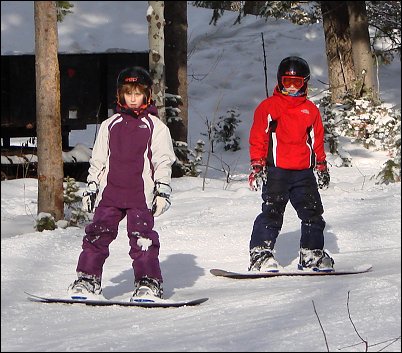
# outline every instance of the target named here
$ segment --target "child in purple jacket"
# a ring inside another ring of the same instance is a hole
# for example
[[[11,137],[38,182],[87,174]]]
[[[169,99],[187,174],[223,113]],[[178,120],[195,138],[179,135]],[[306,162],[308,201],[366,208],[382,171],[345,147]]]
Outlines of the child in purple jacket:
[[[90,164],[87,188],[83,198],[83,209],[89,212],[95,211],[92,222],[85,229],[81,252],[76,269],[78,277],[69,287],[68,291],[71,298],[90,299],[101,297],[101,283],[103,266],[109,254],[109,245],[117,237],[119,222],[127,215],[127,227],[130,249],[129,253],[134,271],[134,291],[131,301],[135,301],[140,297],[162,298],[163,291],[162,286],[163,281],[159,261],[159,236],[154,228],[154,218],[166,211],[170,206],[171,180],[171,167],[175,159],[169,128],[157,117],[157,110],[151,99],[152,89],[152,80],[146,70],[140,67],[132,67],[122,70],[117,79],[117,98],[116,113],[102,123],[93,148]]]

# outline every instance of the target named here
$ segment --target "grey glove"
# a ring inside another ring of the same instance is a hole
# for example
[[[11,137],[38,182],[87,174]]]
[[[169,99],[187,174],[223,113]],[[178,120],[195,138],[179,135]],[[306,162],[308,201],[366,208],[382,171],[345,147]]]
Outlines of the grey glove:
[[[84,212],[93,213],[94,211],[95,206],[95,202],[99,189],[98,191],[98,186],[96,182],[93,181],[88,183],[86,189],[83,194],[82,201],[82,209]]]
[[[172,190],[170,186],[170,185],[163,183],[156,182],[155,185],[154,193],[154,197],[152,207],[152,212],[154,217],[158,217],[169,209],[171,204],[170,198],[170,194]]]

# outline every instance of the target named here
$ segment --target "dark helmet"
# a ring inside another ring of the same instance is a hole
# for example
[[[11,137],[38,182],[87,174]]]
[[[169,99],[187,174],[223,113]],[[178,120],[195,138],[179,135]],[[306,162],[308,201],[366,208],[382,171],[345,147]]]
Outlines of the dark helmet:
[[[120,89],[123,84],[130,83],[135,83],[140,84],[146,86],[150,88],[152,87],[153,82],[148,72],[144,68],[140,67],[136,66],[138,67],[130,67],[122,70],[119,74],[117,80],[117,89]]]
[[[310,71],[308,63],[303,59],[299,57],[293,56],[289,56],[291,57],[284,58],[279,65],[277,73],[277,80],[279,88],[282,91],[284,88],[282,82],[282,76],[295,76],[304,78],[304,83],[303,87],[298,92],[305,93],[307,89],[307,83],[310,78]]]

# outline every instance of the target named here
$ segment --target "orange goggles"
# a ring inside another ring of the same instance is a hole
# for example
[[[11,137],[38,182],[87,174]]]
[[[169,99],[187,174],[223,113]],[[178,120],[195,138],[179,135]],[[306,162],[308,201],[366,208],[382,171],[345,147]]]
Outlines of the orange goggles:
[[[298,90],[302,88],[305,82],[303,77],[291,76],[283,76],[282,79],[282,83],[283,87],[287,89],[291,87],[292,86],[296,89]]]

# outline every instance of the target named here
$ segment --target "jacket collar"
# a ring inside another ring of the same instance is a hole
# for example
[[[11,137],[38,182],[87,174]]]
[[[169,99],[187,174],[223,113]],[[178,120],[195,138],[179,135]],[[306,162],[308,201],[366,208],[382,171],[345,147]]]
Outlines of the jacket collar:
[[[153,103],[151,103],[151,104],[143,108],[133,109],[129,108],[126,106],[122,106],[118,104],[116,105],[115,112],[125,114],[135,118],[139,118],[139,116],[143,116],[148,114],[147,113],[157,116],[158,116],[158,112],[157,109]]]
[[[276,86],[273,93],[273,96],[277,97],[280,99],[281,103],[291,108],[296,107],[306,102],[307,100],[307,95],[297,96],[293,96],[285,95],[281,93],[278,87],[279,86]]]

